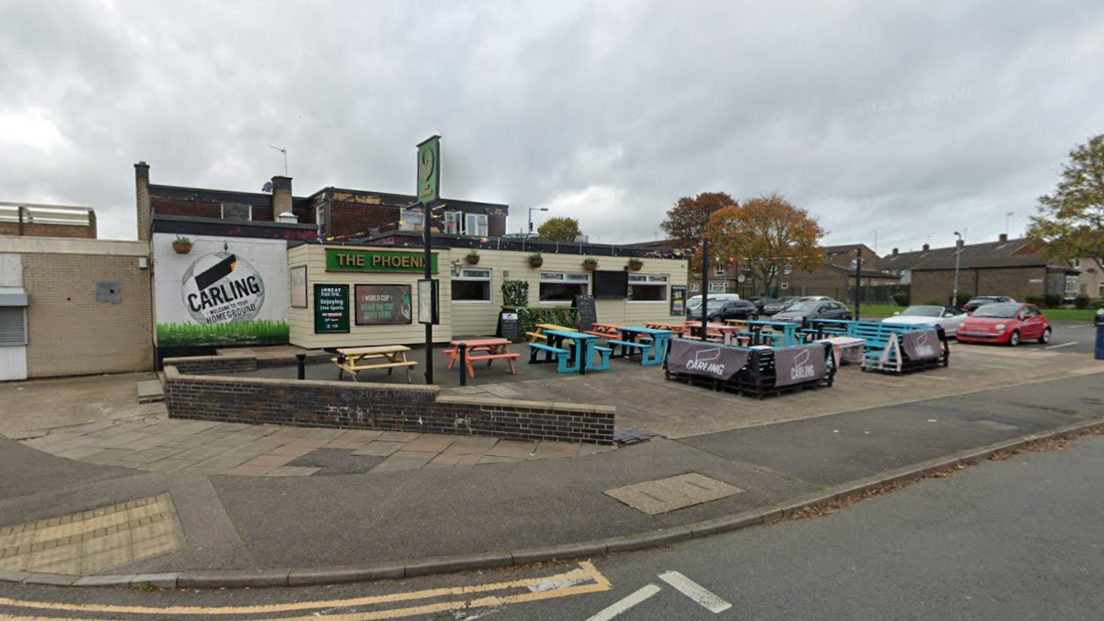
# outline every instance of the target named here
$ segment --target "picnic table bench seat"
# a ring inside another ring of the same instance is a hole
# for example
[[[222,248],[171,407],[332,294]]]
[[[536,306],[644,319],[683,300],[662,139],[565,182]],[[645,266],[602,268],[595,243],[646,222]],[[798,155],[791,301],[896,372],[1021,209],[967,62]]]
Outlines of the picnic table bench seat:
[[[557,372],[562,373],[572,372],[575,369],[570,365],[571,351],[568,349],[559,348],[539,343],[528,343],[530,364],[539,362],[538,357],[540,352],[544,352],[546,357],[546,362],[554,358],[557,363]]]
[[[368,347],[337,349],[337,355],[330,359],[339,369],[338,380],[342,379],[345,372],[349,373],[355,381],[359,381],[359,373],[366,370],[386,369],[389,377],[395,368],[405,368],[408,382],[412,384],[411,369],[418,364],[417,361],[407,360],[406,353],[411,350],[405,346],[377,346]],[[375,362],[379,360],[384,362]]]
[[[822,320],[811,320],[813,335],[830,336],[846,336],[864,340],[862,370],[898,374],[949,366],[950,350],[945,331],[940,328],[935,330],[940,342],[940,354],[934,358],[913,361],[901,345],[901,340],[907,333],[933,329],[929,326],[896,324],[871,321]]]

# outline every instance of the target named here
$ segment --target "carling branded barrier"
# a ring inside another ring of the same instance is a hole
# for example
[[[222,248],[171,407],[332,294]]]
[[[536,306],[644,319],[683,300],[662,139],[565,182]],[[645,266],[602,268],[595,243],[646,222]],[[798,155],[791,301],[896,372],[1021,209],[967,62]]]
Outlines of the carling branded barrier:
[[[670,343],[664,365],[666,379],[761,398],[807,388],[831,386],[837,367],[832,346],[826,343],[816,343],[792,347],[774,348],[766,346],[743,347],[685,339],[673,339]]]

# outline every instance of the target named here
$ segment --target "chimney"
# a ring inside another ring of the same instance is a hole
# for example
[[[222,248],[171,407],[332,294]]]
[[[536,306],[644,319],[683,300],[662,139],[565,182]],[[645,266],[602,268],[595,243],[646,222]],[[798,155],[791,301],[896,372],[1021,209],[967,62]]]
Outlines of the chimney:
[[[1008,242],[1008,237],[1007,233],[1003,233],[999,235],[999,243],[1004,244]]]
[[[930,249],[930,245],[926,243],[922,245],[922,252],[928,252]]]
[[[895,247],[892,250],[891,256],[896,257],[899,255],[899,249]]]
[[[151,210],[149,190],[149,165],[142,160],[135,164],[136,198],[138,241],[149,241],[151,229]]]
[[[272,179],[272,197],[273,221],[280,221],[280,213],[292,213],[292,178],[284,176],[274,176]]]
[[[961,250],[964,246],[964,240],[962,239],[958,239],[956,243],[956,247]]]

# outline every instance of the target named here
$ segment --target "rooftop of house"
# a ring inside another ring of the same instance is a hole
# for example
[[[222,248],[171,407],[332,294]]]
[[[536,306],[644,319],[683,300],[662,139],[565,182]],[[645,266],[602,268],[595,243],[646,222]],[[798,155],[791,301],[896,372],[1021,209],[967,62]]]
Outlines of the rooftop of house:
[[[996,241],[938,248],[930,248],[926,243],[922,250],[904,253],[892,253],[882,258],[877,265],[878,269],[896,272],[908,270],[933,270],[954,269],[957,263],[960,268],[1032,267],[1041,266],[1067,267],[1048,259],[1039,252],[1038,245],[1026,238],[1009,239],[1004,234]]]

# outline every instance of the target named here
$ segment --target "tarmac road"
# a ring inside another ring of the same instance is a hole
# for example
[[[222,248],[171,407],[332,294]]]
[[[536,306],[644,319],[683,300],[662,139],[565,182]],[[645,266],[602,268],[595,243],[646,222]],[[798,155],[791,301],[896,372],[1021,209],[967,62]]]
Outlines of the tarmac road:
[[[784,522],[661,549],[595,559],[593,565],[572,563],[391,582],[333,587],[214,591],[155,591],[24,586],[0,583],[0,614],[13,618],[135,619],[202,618],[231,614],[235,619],[324,618],[331,616],[349,621],[385,618],[451,620],[491,617],[498,620],[656,621],[706,619],[878,619],[991,619],[1005,621],[1047,619],[1099,619],[1104,606],[1104,525],[1104,495],[1085,492],[1104,488],[1104,436],[1081,439],[1065,450],[1022,454],[1002,462],[991,462],[853,505],[826,517]],[[17,607],[14,600],[42,602],[38,608]],[[230,612],[218,606],[242,607]]]

